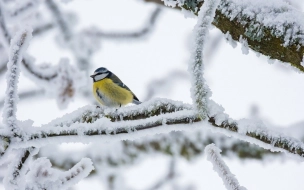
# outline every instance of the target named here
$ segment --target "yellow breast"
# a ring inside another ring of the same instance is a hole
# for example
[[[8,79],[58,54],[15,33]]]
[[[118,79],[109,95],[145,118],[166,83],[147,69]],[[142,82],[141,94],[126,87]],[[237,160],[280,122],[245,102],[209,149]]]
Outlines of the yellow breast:
[[[93,95],[94,93],[96,99],[102,104],[106,106],[111,106],[109,107],[120,105],[125,105],[132,102],[133,98],[133,94],[129,91],[123,88],[112,82],[112,80],[111,80],[107,78],[104,79],[93,83]],[[96,92],[97,88],[102,95],[102,98],[98,97],[97,93]],[[115,104],[117,105],[112,105]]]

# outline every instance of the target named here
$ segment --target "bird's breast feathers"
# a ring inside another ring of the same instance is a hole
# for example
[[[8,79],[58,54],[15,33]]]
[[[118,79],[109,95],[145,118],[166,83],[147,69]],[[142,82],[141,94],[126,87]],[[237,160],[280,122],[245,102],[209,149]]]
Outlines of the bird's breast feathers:
[[[102,104],[107,106],[114,107],[121,105],[124,105],[132,102],[133,100],[133,93],[128,90],[119,86],[107,78],[104,79],[93,83],[93,95],[94,93],[96,99]]]

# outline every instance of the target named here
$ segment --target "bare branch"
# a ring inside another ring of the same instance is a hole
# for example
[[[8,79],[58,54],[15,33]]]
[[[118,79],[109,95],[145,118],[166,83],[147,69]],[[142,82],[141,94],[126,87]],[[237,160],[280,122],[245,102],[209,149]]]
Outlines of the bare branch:
[[[25,100],[23,99],[33,98],[39,96],[41,96],[44,92],[44,90],[40,89],[36,89],[34,90],[30,90],[22,92],[21,92],[18,94],[19,100]],[[0,101],[0,109],[4,104],[4,99]]]
[[[69,41],[70,40],[72,36],[72,32],[68,26],[69,26],[65,18],[62,14],[62,13],[56,3],[52,0],[45,0],[45,2],[49,9],[53,15],[60,30],[64,37],[65,41]]]
[[[54,28],[55,27],[54,23],[45,23],[44,25],[40,25],[40,26],[34,28],[33,31],[33,36],[37,36],[43,34],[48,31]]]
[[[175,169],[176,165],[176,158],[173,157],[170,162],[169,167],[169,169],[167,175],[160,180],[155,184],[151,187],[147,189],[150,190],[156,190],[160,188],[166,184],[167,184],[173,181],[176,176],[176,170],[175,172],[176,168]]]
[[[9,170],[6,175],[4,179],[4,184],[6,189],[19,190],[21,185],[25,183],[24,178],[26,171],[27,171],[25,165],[28,162],[29,158],[36,154],[38,152],[34,149],[36,148],[28,148],[24,149],[21,149],[17,150],[17,154],[13,160],[9,165]]]

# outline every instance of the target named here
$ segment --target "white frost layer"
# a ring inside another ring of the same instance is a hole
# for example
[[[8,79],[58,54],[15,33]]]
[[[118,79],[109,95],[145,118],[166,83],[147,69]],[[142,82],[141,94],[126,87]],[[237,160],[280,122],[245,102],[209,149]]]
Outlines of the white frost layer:
[[[26,174],[26,189],[39,189],[58,190],[58,189],[62,190],[67,189],[74,185],[84,178],[88,176],[92,170],[94,170],[92,161],[88,158],[82,158],[81,161],[69,170],[65,172],[62,172],[51,167],[52,165],[50,161],[46,158],[42,157],[34,161],[30,167],[30,171]]]
[[[31,39],[32,35],[32,28],[26,27],[15,34],[14,38],[11,41],[9,52],[9,61],[7,64],[7,75],[6,73],[7,85],[5,99],[3,111],[3,122],[8,129],[13,131],[18,134],[20,131],[16,123],[16,118],[17,106],[18,96],[17,91],[19,79],[20,71],[20,66],[23,55],[29,44],[29,40]]]
[[[263,34],[263,27],[270,29],[273,34],[277,37],[281,37],[284,36],[284,46],[290,45],[297,41],[302,45],[304,45],[304,14],[286,2],[281,0],[240,0],[227,0],[221,2],[219,8],[222,14],[226,15],[231,20],[236,19],[240,21],[244,24],[246,24],[247,20],[254,20],[252,22],[247,23],[252,26],[255,30],[250,32],[251,28],[249,26],[246,32],[248,38],[259,39]]]
[[[240,186],[238,181],[235,177],[230,171],[230,170],[223,160],[222,159],[220,153],[222,151],[213,144],[209,144],[211,145],[206,146],[205,151],[208,160],[213,164],[213,168],[218,174],[222,179],[227,190],[246,190],[246,188]]]
[[[209,88],[206,84],[205,80],[203,76],[204,63],[203,56],[203,48],[207,39],[209,31],[209,27],[210,27],[215,15],[215,11],[219,3],[219,0],[209,0],[204,2],[204,3],[198,14],[198,19],[197,23],[194,28],[193,49],[191,55],[191,60],[189,64],[189,70],[191,77],[192,86],[191,89],[191,93],[192,99],[197,111],[199,116],[204,120],[207,116],[208,112],[207,108],[208,104],[208,100],[211,95]]]
[[[26,129],[27,133],[24,140],[32,138],[28,142],[12,142],[10,147],[19,148],[31,146],[39,147],[51,144],[58,144],[72,142],[79,142],[83,143],[96,142],[116,142],[122,140],[132,140],[160,134],[166,134],[175,131],[197,131],[220,133],[254,144],[266,149],[288,153],[294,155],[284,149],[273,146],[278,142],[281,143],[283,142],[289,146],[289,150],[304,150],[304,144],[298,140],[270,130],[266,128],[263,124],[252,121],[248,121],[242,120],[237,122],[230,119],[227,114],[223,113],[223,108],[211,101],[209,105],[210,117],[214,117],[216,125],[221,125],[223,122],[230,125],[234,123],[238,128],[237,132],[233,132],[227,129],[212,126],[209,122],[199,122],[191,123],[196,117],[195,111],[187,108],[192,107],[184,104],[183,109],[172,113],[162,114],[145,119],[132,120],[128,121],[120,121],[125,116],[135,117],[140,113],[144,113],[149,114],[153,107],[156,109],[158,105],[171,107],[173,111],[179,106],[183,105],[181,102],[167,101],[164,99],[156,99],[139,105],[118,109],[116,114],[114,109],[98,108],[94,106],[87,106],[63,117],[55,120],[45,126],[38,128],[28,126]],[[182,119],[190,124],[185,124],[167,125],[168,122]],[[246,135],[248,133],[255,134],[262,139],[267,139],[270,144],[264,142]],[[105,112],[118,120],[112,123],[109,118],[102,116]],[[63,136],[56,136],[61,134],[66,134]],[[32,140],[33,135],[36,137]],[[51,137],[55,135],[56,137]]]

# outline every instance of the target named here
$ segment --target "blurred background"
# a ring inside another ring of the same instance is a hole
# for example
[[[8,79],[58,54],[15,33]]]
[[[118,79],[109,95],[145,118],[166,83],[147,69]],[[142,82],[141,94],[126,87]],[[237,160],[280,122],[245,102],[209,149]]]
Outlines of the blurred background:
[[[190,78],[187,71],[190,53],[192,31],[197,19],[185,17],[179,9],[175,9],[140,0],[123,0],[111,1],[89,0],[73,0],[51,1],[47,0],[40,3],[27,13],[21,13],[15,17],[6,16],[7,27],[13,35],[16,29],[25,25],[33,26],[34,34],[27,52],[36,61],[30,61],[35,71],[42,71],[46,76],[57,70],[64,57],[69,59],[69,66],[66,71],[70,78],[61,80],[72,81],[70,85],[63,82],[40,79],[32,73],[22,70],[18,88],[20,96],[17,117],[21,121],[30,120],[38,127],[88,104],[96,104],[91,93],[92,80],[88,76],[99,67],[106,67],[118,76],[136,95],[142,102],[158,97],[192,103],[190,96]],[[224,107],[227,114],[234,119],[249,118],[262,121],[269,127],[295,137],[303,139],[304,129],[304,76],[286,63],[271,60],[250,50],[248,55],[243,55],[240,44],[233,48],[226,40],[225,36],[216,28],[212,28],[205,50],[205,77],[212,92],[211,99]],[[73,189],[182,189],[225,189],[220,177],[212,170],[212,164],[208,162],[201,151],[185,156],[173,157],[160,151],[149,151],[126,162],[117,162],[111,165],[104,159],[108,157],[122,159],[125,146],[121,143],[130,143],[145,144],[144,140],[130,142],[99,144],[67,144],[42,148],[38,156],[50,158],[54,166],[65,170],[69,168],[83,157],[91,157],[97,170],[77,185]],[[222,135],[211,133],[200,135],[209,141],[203,143],[217,142],[223,150],[224,160],[242,185],[248,189],[293,189],[298,190],[303,189],[304,164],[282,154],[272,154],[257,147]],[[5,67],[0,72],[0,101],[1,110],[6,87]],[[8,10],[16,10],[16,1],[8,1],[0,6]],[[6,64],[7,54],[2,41],[0,67]],[[301,11],[304,7],[304,2],[300,0],[288,0],[291,4]],[[0,177],[2,179],[7,166],[1,166]],[[163,136],[159,141],[166,139],[170,141],[170,137]],[[57,88],[62,93],[54,92]],[[4,187],[0,183],[0,189]]]

